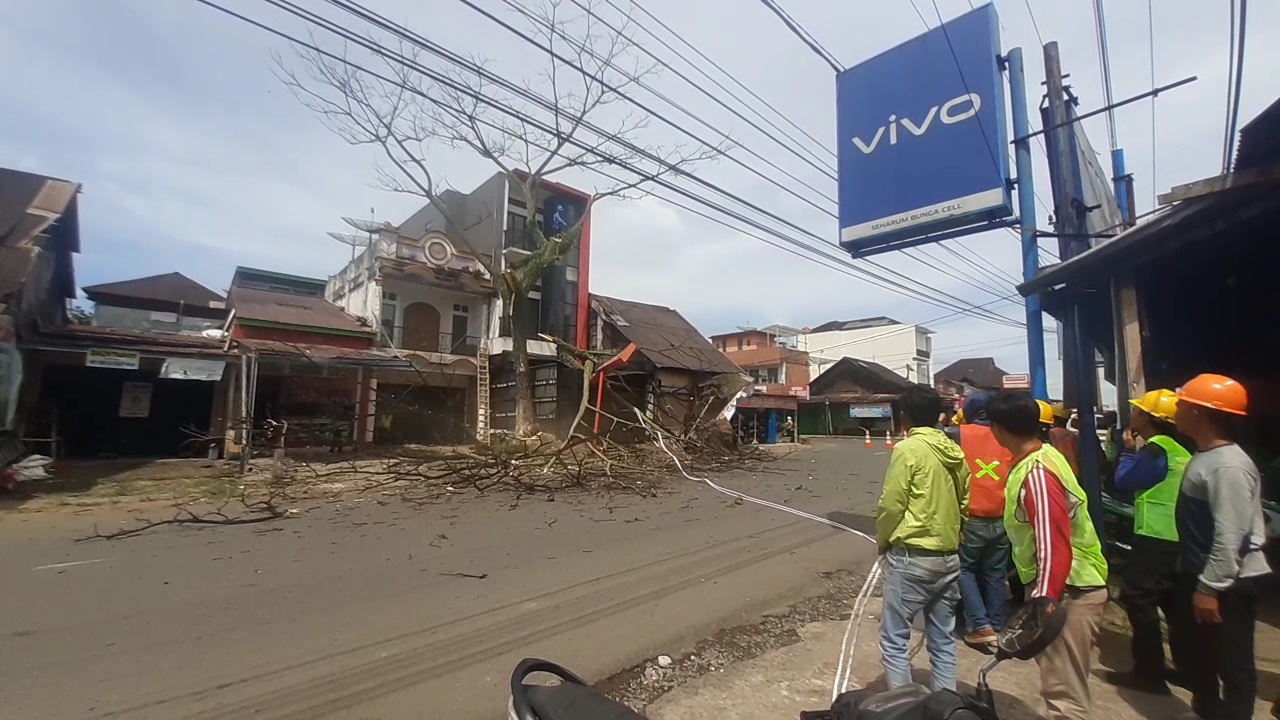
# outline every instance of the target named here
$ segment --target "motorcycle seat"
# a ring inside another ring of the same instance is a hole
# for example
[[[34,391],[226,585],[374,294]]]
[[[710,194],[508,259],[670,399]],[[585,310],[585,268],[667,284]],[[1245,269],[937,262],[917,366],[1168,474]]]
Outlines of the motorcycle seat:
[[[530,705],[540,720],[646,720],[643,716],[635,712],[628,707],[601,694],[588,687],[571,683],[565,683],[554,686],[529,686],[527,693]]]

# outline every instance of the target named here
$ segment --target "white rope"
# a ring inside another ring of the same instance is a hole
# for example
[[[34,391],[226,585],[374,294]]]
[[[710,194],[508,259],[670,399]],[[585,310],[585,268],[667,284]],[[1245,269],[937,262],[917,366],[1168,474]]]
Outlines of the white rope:
[[[875,562],[855,599],[842,641],[836,675],[833,684],[832,701],[841,693],[848,690],[852,677],[852,671],[858,636],[867,605],[884,574],[884,561],[882,557]],[[718,492],[749,502],[785,512],[821,523],[828,526],[851,533],[870,542],[876,542],[872,536],[837,522],[783,505],[760,499],[719,485],[705,477],[696,477],[687,472],[680,460],[665,444],[661,431],[650,428],[649,423],[638,409],[633,408],[642,426],[651,432],[660,448],[672,458],[682,475],[690,480],[703,483]],[[923,633],[908,654],[908,662],[916,656],[924,644]]]

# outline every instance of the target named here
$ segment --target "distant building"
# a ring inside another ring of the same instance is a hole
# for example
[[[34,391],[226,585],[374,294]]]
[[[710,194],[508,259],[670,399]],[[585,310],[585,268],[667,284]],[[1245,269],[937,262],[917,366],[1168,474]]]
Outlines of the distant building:
[[[326,280],[293,275],[274,271],[244,267],[237,267],[232,276],[231,287],[241,287],[275,292],[317,297],[325,297]]]
[[[781,386],[787,395],[786,388],[794,388],[797,392],[808,386],[810,360],[807,352],[794,348],[795,338],[799,331],[776,326],[760,329],[753,329],[714,335],[710,337],[711,342],[760,385]]]
[[[801,403],[799,426],[803,435],[860,435],[867,431],[882,437],[894,429],[892,401],[913,383],[887,367],[873,362],[846,357],[838,360],[809,383],[809,397]]]
[[[227,313],[226,300],[222,295],[177,272],[85,287],[81,290],[87,299],[94,303],[93,325],[135,331],[198,334],[211,329],[217,330],[223,327]]]
[[[912,382],[928,383],[931,375],[932,330],[920,325],[905,324],[885,316],[853,320],[827,322],[812,328],[805,328],[796,338],[796,347],[809,353],[810,377],[814,379],[842,358],[861,359],[877,363]]]
[[[1007,373],[995,363],[994,358],[988,357],[958,359],[933,376],[934,386],[950,407],[957,408],[961,406],[965,397],[978,390],[999,391],[1003,384],[1003,378]]]

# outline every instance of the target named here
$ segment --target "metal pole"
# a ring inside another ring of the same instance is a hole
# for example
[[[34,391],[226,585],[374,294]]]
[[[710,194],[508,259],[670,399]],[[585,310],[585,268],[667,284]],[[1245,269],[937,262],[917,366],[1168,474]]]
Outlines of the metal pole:
[[[1032,157],[1029,139],[1025,137],[1030,129],[1025,88],[1025,68],[1021,48],[1012,48],[1007,57],[1011,95],[1011,107],[1014,136],[1022,139],[1015,143],[1015,164],[1020,222],[1023,275],[1024,282],[1034,279],[1039,267]],[[1038,293],[1026,298],[1025,312],[1027,331],[1028,365],[1031,378],[1031,391],[1034,398],[1048,401],[1047,377],[1041,297]]]
[[[242,354],[239,372],[240,425],[238,435],[240,450],[239,470],[241,475],[247,474],[249,462],[249,427],[250,417],[248,407],[248,354]]]

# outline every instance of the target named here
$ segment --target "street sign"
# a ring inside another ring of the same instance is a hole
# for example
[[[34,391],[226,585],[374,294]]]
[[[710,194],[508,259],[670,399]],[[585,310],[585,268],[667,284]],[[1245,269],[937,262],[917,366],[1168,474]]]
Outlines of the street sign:
[[[1005,374],[1002,379],[1002,388],[1008,390],[1029,390],[1031,387],[1031,379],[1029,374]]]
[[[881,404],[861,404],[863,405],[851,404],[849,407],[849,418],[892,418],[892,412],[891,405],[887,403]]]
[[[1013,211],[1009,186],[1005,96],[999,61],[999,23],[993,4],[983,5],[837,75],[837,109],[840,245],[853,253],[863,252],[892,243],[1011,216]]]

